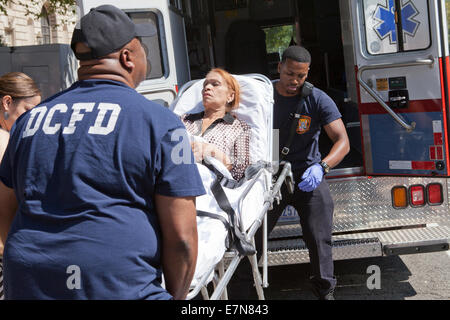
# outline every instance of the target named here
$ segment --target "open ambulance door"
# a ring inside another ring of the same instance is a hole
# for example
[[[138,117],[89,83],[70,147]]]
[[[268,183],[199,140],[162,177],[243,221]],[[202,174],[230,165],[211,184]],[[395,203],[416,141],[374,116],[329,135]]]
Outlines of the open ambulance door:
[[[449,176],[448,109],[448,92],[449,60],[445,0],[352,0],[352,18],[354,42],[356,80],[365,170],[367,175],[398,175]]]
[[[177,93],[178,88],[190,79],[189,66],[186,51],[186,36],[182,11],[183,9],[181,1],[170,1],[169,5],[167,0],[130,0],[126,1],[120,0],[77,0],[77,4],[80,10],[79,15],[82,16],[89,12],[91,8],[106,4],[111,4],[125,11],[135,23],[149,23],[155,25],[158,32],[157,36],[141,38],[146,50],[150,67],[145,82],[144,80],[136,90],[149,99],[162,105],[167,106],[173,101]]]

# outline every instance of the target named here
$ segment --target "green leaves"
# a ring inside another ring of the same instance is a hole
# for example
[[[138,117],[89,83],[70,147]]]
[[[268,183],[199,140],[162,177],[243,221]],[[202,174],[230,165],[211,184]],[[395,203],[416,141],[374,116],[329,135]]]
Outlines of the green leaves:
[[[285,25],[283,26],[279,26],[267,28],[263,29],[266,33],[266,44],[268,53],[273,52],[282,52],[288,47],[291,40],[295,35],[294,30],[294,25]]]
[[[9,0],[0,0],[0,14],[6,14],[6,7],[8,1],[9,3]]]
[[[44,1],[40,0],[0,0],[0,13],[7,15],[8,3],[13,3],[21,6],[26,9],[26,14],[27,16],[31,15],[37,18],[41,17],[42,11],[41,9]],[[47,0],[45,6],[49,14],[57,14],[65,16],[68,15],[75,15],[76,11],[76,0]]]
[[[25,9],[25,16],[30,16],[34,18],[34,19],[38,19],[45,15],[51,15],[56,14],[61,17],[60,22],[63,24],[68,24],[71,19],[70,18],[76,16],[76,0],[49,0],[45,1],[41,0],[0,0],[0,15],[8,15],[8,5],[11,3],[21,6]],[[45,6],[45,10],[41,9]]]

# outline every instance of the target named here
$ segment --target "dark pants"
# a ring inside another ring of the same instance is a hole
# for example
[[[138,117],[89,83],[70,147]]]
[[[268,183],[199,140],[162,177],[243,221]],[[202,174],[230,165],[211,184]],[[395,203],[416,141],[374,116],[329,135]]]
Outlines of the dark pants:
[[[273,210],[268,212],[268,235],[275,226],[278,219],[287,205],[293,206],[297,211],[300,217],[300,223],[302,228],[303,238],[309,250],[310,262],[312,275],[311,282],[313,286],[313,290],[317,295],[322,296],[333,290],[336,285],[336,280],[334,276],[334,268],[332,256],[332,249],[331,240],[333,220],[333,211],[334,207],[329,188],[327,183],[324,179],[321,184],[312,192],[302,192],[296,185],[294,194],[288,194],[285,183],[282,188],[282,199],[279,205],[275,202]],[[248,259],[244,259],[242,265],[237,272],[237,278],[243,278],[250,274]],[[262,228],[260,228],[255,236],[256,245],[258,253],[258,261],[260,257],[262,249]],[[245,271],[248,275],[243,275]]]

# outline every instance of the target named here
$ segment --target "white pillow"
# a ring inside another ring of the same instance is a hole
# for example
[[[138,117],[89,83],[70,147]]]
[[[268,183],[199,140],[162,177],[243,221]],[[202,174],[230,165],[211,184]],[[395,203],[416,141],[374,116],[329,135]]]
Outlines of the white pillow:
[[[244,121],[251,127],[250,158],[251,163],[255,163],[259,160],[272,161],[272,125],[273,103],[273,87],[271,83],[258,80],[250,76],[240,75],[233,75],[238,81],[241,87],[241,91],[239,108],[232,111],[239,119]],[[197,113],[204,110],[202,102],[202,91],[204,79],[196,80],[182,95],[177,97],[170,106],[169,109],[180,116],[189,113]]]

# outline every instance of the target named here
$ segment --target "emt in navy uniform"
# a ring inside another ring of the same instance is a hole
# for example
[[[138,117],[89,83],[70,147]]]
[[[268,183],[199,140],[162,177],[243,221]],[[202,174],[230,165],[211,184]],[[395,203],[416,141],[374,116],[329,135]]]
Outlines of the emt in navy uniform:
[[[349,151],[349,142],[345,127],[341,119],[341,115],[332,99],[321,90],[317,88],[313,88],[311,93],[305,98],[300,117],[293,133],[292,128],[293,116],[296,112],[301,99],[302,89],[308,75],[311,62],[310,53],[304,48],[300,46],[291,46],[284,51],[278,67],[280,79],[274,83],[274,114],[273,129],[279,131],[280,159],[282,150],[286,147],[290,150],[282,159],[291,163],[296,186],[293,195],[289,193],[285,184],[281,187],[282,198],[279,204],[275,203],[273,209],[267,213],[268,227],[268,235],[273,230],[278,219],[287,205],[293,206],[299,214],[304,240],[309,250],[312,275],[310,279],[311,289],[318,299],[325,300],[334,300],[334,289],[336,285],[331,243],[334,207],[328,184],[324,178],[331,168],[339,164]],[[250,266],[245,258],[230,283],[230,299],[236,299],[254,297],[255,291],[250,283],[252,280]],[[319,138],[322,127],[333,143],[330,152],[323,158],[319,151]],[[262,249],[262,237],[260,228],[255,236],[256,247],[259,259]],[[291,141],[289,147],[283,144]]]
[[[293,206],[298,212],[302,228],[303,238],[309,250],[312,275],[310,279],[313,293],[320,299],[334,299],[333,293],[336,283],[332,254],[331,242],[334,204],[325,177],[329,170],[341,162],[350,149],[346,130],[337,107],[331,98],[318,88],[313,88],[311,94],[306,97],[296,131],[288,152],[284,159],[292,164],[292,169],[296,185],[294,194],[289,194],[284,184],[282,191],[282,199],[279,205],[275,204],[273,209],[268,214],[268,233],[274,228],[277,220],[287,205]],[[296,112],[303,86],[307,78],[311,62],[310,53],[304,48],[300,46],[291,46],[285,50],[278,68],[280,79],[274,85],[274,129],[279,129],[280,155],[284,143],[289,140],[292,118],[292,114]],[[319,137],[322,127],[333,143],[329,153],[323,157],[319,151]]]
[[[17,120],[0,168],[0,238],[5,241],[4,263],[5,298],[13,299],[185,299],[195,270],[197,255],[197,234],[195,197],[205,192],[190,149],[190,162],[184,163],[175,158],[172,151],[179,142],[171,138],[181,136],[187,140],[187,132],[178,117],[166,108],[148,100],[134,90],[147,74],[147,58],[139,37],[156,35],[156,29],[151,25],[135,25],[123,11],[111,5],[104,5],[93,9],[80,20],[80,28],[75,29],[72,40],[72,48],[80,61],[79,80],[68,89],[46,100]],[[161,286],[163,272],[166,286]]]

